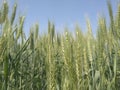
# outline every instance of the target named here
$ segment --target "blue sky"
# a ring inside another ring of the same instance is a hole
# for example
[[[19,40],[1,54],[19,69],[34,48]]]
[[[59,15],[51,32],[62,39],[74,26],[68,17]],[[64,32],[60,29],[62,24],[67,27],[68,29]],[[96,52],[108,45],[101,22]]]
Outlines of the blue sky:
[[[102,14],[106,16],[107,20],[109,20],[108,17],[109,19],[107,4],[107,0],[11,0],[9,2],[10,6],[11,5],[16,1],[17,1],[18,5],[18,14],[27,16],[26,17],[25,24],[24,28],[26,33],[27,33],[32,25],[36,22],[38,22],[40,25],[40,32],[45,32],[47,30],[47,26],[48,20],[52,21],[55,25],[56,26],[56,30],[62,32],[64,27],[67,27],[71,30],[69,31],[74,31],[75,24],[78,23],[84,32],[86,29],[86,18],[84,17],[88,16],[91,22],[92,28],[94,33],[97,27],[97,24],[98,14]],[[118,0],[111,0],[112,5],[113,9],[114,14],[116,11]]]

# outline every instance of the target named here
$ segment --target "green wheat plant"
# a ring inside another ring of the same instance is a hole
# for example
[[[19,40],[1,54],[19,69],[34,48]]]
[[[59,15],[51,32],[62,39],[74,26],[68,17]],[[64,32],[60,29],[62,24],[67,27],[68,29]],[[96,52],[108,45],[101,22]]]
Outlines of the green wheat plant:
[[[55,26],[53,22],[48,21],[48,33],[43,34],[39,34],[39,24],[37,23],[30,27],[30,31],[28,36],[25,35],[24,28],[25,16],[20,16],[16,19],[17,5],[15,2],[11,14],[9,11],[9,6],[8,2],[3,2],[3,3],[0,9],[0,90],[119,90],[120,88],[120,30],[120,4],[118,4],[118,8],[117,13],[113,16],[112,6],[110,2],[108,2],[108,9],[110,21],[108,25],[105,15],[98,17],[98,23],[96,31],[96,35],[93,34],[91,24],[89,19],[87,17],[86,22],[87,32],[83,32],[79,25],[76,24],[74,34],[70,32],[68,28],[65,28],[64,32],[60,33],[56,32]]]

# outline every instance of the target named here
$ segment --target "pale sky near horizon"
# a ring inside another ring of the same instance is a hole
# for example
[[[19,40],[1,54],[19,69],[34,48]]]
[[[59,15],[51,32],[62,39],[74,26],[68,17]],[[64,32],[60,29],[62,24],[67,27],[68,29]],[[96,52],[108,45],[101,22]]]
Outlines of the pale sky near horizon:
[[[49,20],[55,24],[56,28],[56,30],[61,32],[65,26],[69,28],[71,30],[69,31],[74,31],[75,24],[78,23],[84,32],[86,29],[86,18],[84,17],[88,16],[91,22],[91,25],[93,29],[93,32],[94,34],[97,27],[98,14],[103,14],[109,22],[109,18],[107,4],[107,0],[8,0],[10,5],[13,5],[14,2],[17,2],[18,4],[18,14],[26,16],[24,28],[26,33],[28,33],[29,30],[32,25],[36,22],[38,22],[40,25],[40,32],[42,32],[47,31],[47,27],[48,21]],[[118,2],[118,0],[110,0],[113,8],[113,12],[116,13],[117,6]],[[0,0],[1,1],[3,0]]]

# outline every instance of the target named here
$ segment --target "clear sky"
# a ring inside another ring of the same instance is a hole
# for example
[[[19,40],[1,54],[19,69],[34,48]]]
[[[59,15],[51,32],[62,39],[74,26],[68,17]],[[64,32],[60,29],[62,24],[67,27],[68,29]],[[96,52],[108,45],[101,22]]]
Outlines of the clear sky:
[[[78,23],[84,32],[85,29],[86,31],[86,18],[84,17],[88,16],[91,22],[93,30],[94,33],[95,31],[97,26],[97,22],[98,14],[104,14],[109,21],[108,16],[109,18],[107,4],[107,0],[13,0],[9,0],[9,4],[11,5],[16,1],[17,1],[18,5],[18,12],[20,15],[24,15],[26,16],[25,25],[25,32],[28,32],[30,27],[36,22],[38,22],[40,25],[40,32],[43,32],[47,30],[48,19],[49,20],[53,22],[54,22],[57,31],[63,31],[63,29],[66,25],[72,32],[74,29],[74,27],[76,23]],[[113,6],[113,10],[114,14],[116,12],[118,0],[111,0],[112,8]]]

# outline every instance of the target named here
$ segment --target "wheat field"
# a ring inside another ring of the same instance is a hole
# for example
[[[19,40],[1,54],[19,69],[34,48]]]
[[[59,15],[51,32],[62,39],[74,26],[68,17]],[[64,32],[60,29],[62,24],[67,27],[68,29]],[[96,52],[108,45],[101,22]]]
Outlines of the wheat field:
[[[25,16],[20,16],[17,22],[15,22],[16,12],[17,8],[17,4],[15,3],[12,11],[10,16],[9,7],[8,2],[4,2],[0,10],[0,90],[119,90],[120,88],[120,4],[118,4],[118,8],[117,12],[115,16],[113,14],[112,7],[110,2],[108,2],[108,8],[110,21],[108,26],[106,23],[106,17],[104,16],[99,17],[97,30],[96,31],[96,37],[92,32],[91,24],[89,19],[86,20],[87,32],[83,33],[80,27],[77,24],[75,27],[74,35],[68,30],[66,28],[63,34],[55,32],[55,25],[48,20],[48,33],[42,34],[44,35],[39,35],[39,25],[35,24],[30,30],[28,38],[27,39],[23,29],[24,25]]]

